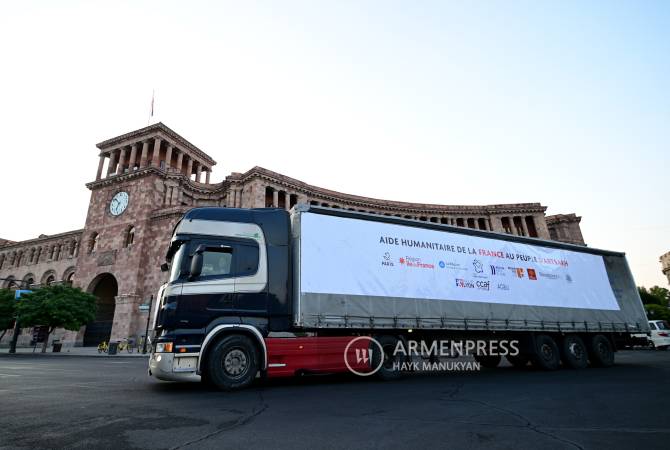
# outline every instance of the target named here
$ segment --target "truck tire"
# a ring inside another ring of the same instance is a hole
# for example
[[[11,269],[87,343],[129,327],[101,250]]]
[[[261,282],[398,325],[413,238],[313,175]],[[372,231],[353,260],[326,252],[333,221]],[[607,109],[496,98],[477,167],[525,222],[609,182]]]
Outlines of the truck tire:
[[[597,367],[611,367],[614,363],[614,353],[612,345],[609,339],[605,336],[601,334],[596,335],[591,337],[588,347],[588,354],[592,366]]]
[[[529,361],[529,357],[527,355],[519,353],[519,354],[514,356],[510,355],[505,356],[507,360],[513,367],[518,368],[523,368],[527,365]]]
[[[394,365],[404,363],[407,359],[405,355],[394,355],[394,351],[400,339],[394,336],[388,335],[382,335],[380,336],[374,337],[384,350],[384,360],[380,368],[375,375],[378,378],[384,381],[389,381],[399,379],[404,374],[396,367],[394,370]],[[373,344],[372,351],[371,366],[374,370],[379,364],[379,359],[380,357],[378,347]]]
[[[222,390],[230,390],[242,388],[248,385],[255,379],[258,369],[258,353],[256,347],[253,342],[249,337],[242,335],[229,335],[217,342],[209,354],[207,360],[207,381]]]
[[[484,367],[487,368],[497,368],[501,361],[501,355],[474,355],[474,359]]]
[[[550,371],[557,370],[560,366],[560,352],[556,343],[552,337],[544,334],[540,334],[535,337],[533,349],[534,351],[531,357],[531,361],[534,367],[544,370]]]
[[[588,352],[586,346],[581,338],[577,335],[568,334],[563,338],[561,345],[561,360],[566,367],[574,369],[585,369],[588,365]]]

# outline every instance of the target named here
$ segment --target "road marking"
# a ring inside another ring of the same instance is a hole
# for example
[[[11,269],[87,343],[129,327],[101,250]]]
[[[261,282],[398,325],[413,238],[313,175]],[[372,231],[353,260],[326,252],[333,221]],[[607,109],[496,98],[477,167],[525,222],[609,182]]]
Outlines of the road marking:
[[[4,374],[0,373],[0,377],[18,377],[21,375],[15,374]]]

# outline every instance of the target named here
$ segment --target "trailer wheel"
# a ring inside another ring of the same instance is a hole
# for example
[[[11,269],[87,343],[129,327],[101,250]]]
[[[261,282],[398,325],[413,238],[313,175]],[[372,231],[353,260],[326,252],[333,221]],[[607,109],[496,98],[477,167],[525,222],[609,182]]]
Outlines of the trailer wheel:
[[[527,355],[519,353],[519,354],[514,356],[510,355],[506,355],[506,358],[510,364],[512,364],[513,367],[518,368],[523,368],[527,365],[529,361],[529,357]]]
[[[548,335],[540,334],[535,337],[533,353],[531,359],[533,366],[543,370],[553,371],[558,369],[560,365],[560,354],[558,346],[552,337]]]
[[[599,334],[592,337],[589,342],[588,353],[591,364],[595,367],[611,367],[614,363],[614,352],[610,341],[606,336]]]
[[[565,366],[574,369],[585,369],[588,365],[588,353],[585,345],[582,339],[576,335],[566,335],[562,341],[561,350],[561,360]]]
[[[406,361],[406,355],[395,355],[394,353],[400,339],[394,336],[388,335],[383,335],[375,338],[382,348],[384,352],[383,356],[384,360],[379,369],[375,375],[382,380],[387,381],[399,379],[402,375],[402,371],[399,369],[399,365]],[[379,355],[378,347],[375,345],[372,349],[371,367],[376,368],[379,364],[381,355]]]
[[[229,390],[242,388],[250,384],[254,379],[258,370],[258,353],[255,346],[249,337],[242,335],[230,335],[217,342],[209,355],[207,359],[207,379],[217,387],[223,390]]]
[[[474,355],[474,359],[484,367],[487,368],[497,368],[501,361],[501,355]]]

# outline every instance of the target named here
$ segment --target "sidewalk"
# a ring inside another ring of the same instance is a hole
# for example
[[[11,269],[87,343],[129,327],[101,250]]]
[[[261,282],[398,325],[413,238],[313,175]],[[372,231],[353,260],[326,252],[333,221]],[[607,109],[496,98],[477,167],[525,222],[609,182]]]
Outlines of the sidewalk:
[[[120,358],[133,357],[135,358],[148,357],[150,354],[142,354],[141,351],[134,350],[133,353],[128,353],[127,351],[119,352],[115,355],[109,355],[106,353],[98,353],[97,347],[65,347],[64,345],[60,352],[56,353],[51,352],[53,347],[49,346],[46,353],[41,353],[41,345],[39,345],[34,352],[32,347],[21,347],[16,349],[16,355],[35,355],[45,357],[62,357],[66,356],[87,357],[114,358]],[[9,349],[5,347],[0,349],[0,356],[9,356]]]

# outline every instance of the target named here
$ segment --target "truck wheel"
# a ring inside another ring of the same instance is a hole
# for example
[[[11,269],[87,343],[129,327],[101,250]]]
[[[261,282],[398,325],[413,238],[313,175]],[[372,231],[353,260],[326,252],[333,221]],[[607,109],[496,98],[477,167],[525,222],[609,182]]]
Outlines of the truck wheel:
[[[514,356],[510,355],[506,355],[506,358],[510,364],[516,368],[523,368],[527,365],[529,361],[529,357],[527,355],[519,353],[519,354]]]
[[[396,380],[402,376],[402,372],[398,366],[407,360],[405,355],[394,355],[394,350],[396,349],[397,345],[400,340],[397,337],[388,335],[383,335],[375,338],[383,348],[384,354],[383,356],[384,360],[380,368],[375,375],[380,379],[385,381]],[[379,355],[379,350],[377,346],[372,344],[372,351],[371,366],[374,370],[379,364],[381,355]]]
[[[614,363],[614,352],[610,340],[602,334],[599,334],[591,337],[588,348],[588,353],[591,364],[595,367],[611,367]]]
[[[542,334],[535,336],[534,349],[531,359],[532,364],[537,368],[550,371],[559,369],[560,363],[560,353],[557,345],[553,338],[547,335]]]
[[[242,335],[230,335],[217,342],[207,358],[207,380],[220,389],[225,390],[229,390],[241,388],[250,384],[254,379],[258,370],[258,353],[254,344],[249,337]]]
[[[561,349],[561,360],[565,366],[574,369],[585,369],[588,365],[588,353],[585,345],[582,339],[576,335],[568,335],[563,338]]]
[[[501,360],[501,355],[474,355],[474,359],[484,367],[487,368],[496,368],[500,364]]]

